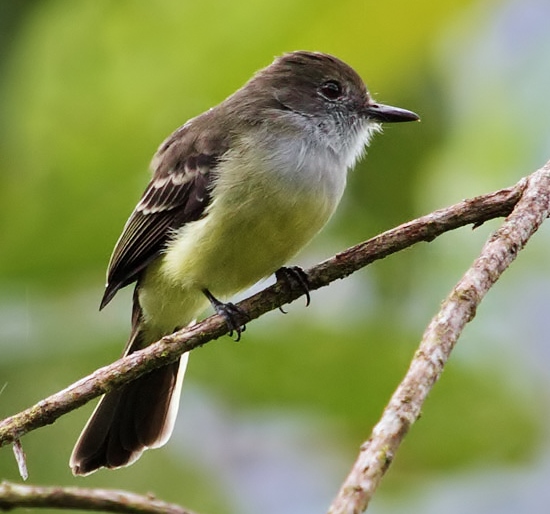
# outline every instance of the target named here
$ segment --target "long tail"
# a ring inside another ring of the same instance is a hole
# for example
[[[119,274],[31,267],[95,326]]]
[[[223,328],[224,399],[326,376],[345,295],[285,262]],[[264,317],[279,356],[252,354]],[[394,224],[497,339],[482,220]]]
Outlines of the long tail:
[[[78,439],[70,459],[70,465],[74,475],[87,475],[102,467],[115,468],[126,466],[136,461],[146,449],[160,447],[168,441],[173,430],[178,410],[182,383],[188,359],[188,354],[184,354],[179,361],[153,371],[117,390],[107,393],[100,401]],[[133,329],[125,355],[144,347],[148,342],[143,341],[143,333],[140,329],[140,316],[139,305],[134,304]]]

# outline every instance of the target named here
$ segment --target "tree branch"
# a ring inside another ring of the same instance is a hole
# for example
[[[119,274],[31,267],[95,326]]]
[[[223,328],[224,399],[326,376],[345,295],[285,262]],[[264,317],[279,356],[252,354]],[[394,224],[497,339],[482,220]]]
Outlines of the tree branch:
[[[322,287],[339,278],[343,278],[374,261],[422,241],[430,241],[445,232],[469,224],[477,226],[490,219],[511,214],[502,226],[487,242],[479,257],[450,294],[428,327],[409,370],[385,410],[370,439],[363,445],[359,456],[330,510],[330,514],[357,514],[365,509],[409,427],[418,417],[424,400],[438,378],[465,324],[474,317],[477,305],[548,215],[550,208],[550,163],[513,187],[467,200],[404,224],[345,251],[310,269],[307,273],[312,290]],[[120,386],[155,368],[175,360],[184,353],[228,332],[221,316],[212,316],[203,322],[164,338],[155,344],[106,366],[28,409],[0,422],[0,445],[17,442],[25,433],[53,422],[63,414],[112,389]],[[95,489],[23,486],[5,482],[0,485],[0,510],[8,510],[18,507],[53,507],[128,513],[166,513],[191,514],[180,507],[151,498],[124,492]],[[280,284],[276,284],[238,304],[254,319],[266,312],[298,298],[303,291],[286,289]]]
[[[370,439],[362,445],[359,455],[330,509],[328,514],[358,514],[364,511],[393,459],[400,444],[410,427],[419,417],[423,403],[435,383],[439,378],[454,346],[465,325],[474,318],[477,307],[485,295],[516,257],[520,251],[550,213],[550,162],[527,179],[522,197],[504,223],[488,240],[477,258],[443,303],[440,310],[427,327],[418,350],[405,377],[393,395],[380,420],[373,430]]]
[[[53,487],[20,485],[5,481],[0,484],[0,511],[6,511],[18,508],[54,508],[109,512],[125,514],[194,514],[178,505],[165,502],[150,496],[144,496],[117,490],[94,489],[71,487]]]
[[[98,370],[61,391],[39,402],[33,406],[0,422],[0,446],[12,443],[28,432],[54,422],[62,415],[79,407],[92,399],[133,380],[153,369],[167,364],[175,360],[183,353],[200,346],[227,333],[225,322],[221,316],[215,315],[197,324],[163,338],[158,342]],[[343,278],[374,261],[385,257],[421,241],[430,241],[445,232],[470,224],[477,226],[490,219],[509,214],[521,196],[526,184],[525,178],[513,187],[467,200],[404,224],[334,256],[307,271],[311,290],[325,286],[337,279]],[[248,313],[251,320],[267,312],[298,298],[304,292],[299,288],[290,290],[277,283],[239,303],[239,307]]]

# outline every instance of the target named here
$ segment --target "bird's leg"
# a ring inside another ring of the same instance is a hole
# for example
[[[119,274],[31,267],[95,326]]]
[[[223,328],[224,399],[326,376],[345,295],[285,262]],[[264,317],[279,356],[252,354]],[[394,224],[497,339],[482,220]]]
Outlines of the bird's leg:
[[[229,335],[232,336],[234,331],[236,335],[235,341],[239,341],[241,337],[241,333],[245,331],[246,328],[245,323],[250,320],[248,314],[234,304],[229,302],[225,304],[212,295],[209,290],[203,288],[203,293],[210,302],[216,313],[223,317],[229,330]]]
[[[300,266],[293,266],[291,267],[282,267],[275,272],[275,275],[277,282],[285,282],[286,286],[291,289],[296,288],[300,289],[306,298],[306,306],[309,306],[310,302],[310,286],[307,274],[304,271]],[[286,315],[286,311],[281,307],[278,309]]]

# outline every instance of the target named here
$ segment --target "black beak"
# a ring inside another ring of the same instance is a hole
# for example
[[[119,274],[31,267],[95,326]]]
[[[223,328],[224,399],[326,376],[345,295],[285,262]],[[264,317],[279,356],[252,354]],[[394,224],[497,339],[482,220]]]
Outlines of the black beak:
[[[367,105],[365,111],[368,118],[381,122],[400,122],[417,121],[421,118],[415,113],[408,110],[386,105],[373,103]]]

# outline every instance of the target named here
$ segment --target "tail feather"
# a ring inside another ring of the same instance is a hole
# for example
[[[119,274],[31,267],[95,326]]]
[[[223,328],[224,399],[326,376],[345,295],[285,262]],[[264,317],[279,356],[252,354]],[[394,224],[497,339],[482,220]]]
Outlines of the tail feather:
[[[184,355],[179,361],[155,370],[118,390],[106,394],[99,403],[83,431],[73,451],[70,461],[70,465],[74,475],[87,475],[102,467],[115,468],[126,466],[131,464],[140,457],[145,449],[159,447],[166,443],[173,431],[179,402],[181,387],[188,356]]]
[[[101,399],[81,434],[73,450],[70,460],[70,465],[74,475],[87,475],[102,467],[116,468],[130,465],[137,460],[146,449],[160,447],[167,442],[173,430],[178,410],[182,384],[188,360],[188,354],[184,354],[178,361],[152,371],[121,388],[108,393]],[[152,343],[156,338],[146,335],[139,297],[139,291],[137,286],[134,291],[131,334],[123,355],[127,355]]]

